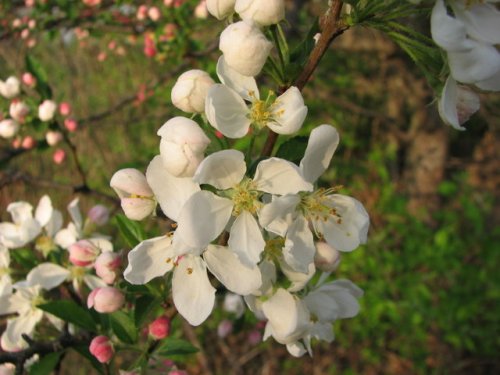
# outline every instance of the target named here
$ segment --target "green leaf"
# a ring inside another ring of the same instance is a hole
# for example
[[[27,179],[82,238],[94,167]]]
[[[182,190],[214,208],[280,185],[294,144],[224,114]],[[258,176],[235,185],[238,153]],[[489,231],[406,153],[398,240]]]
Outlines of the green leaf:
[[[117,311],[109,315],[111,328],[118,338],[122,341],[126,343],[132,344],[137,341],[137,330],[135,325],[133,321],[125,312],[121,311]]]
[[[292,162],[298,164],[302,158],[305,152],[307,145],[308,141],[308,137],[302,136],[298,136],[288,140],[281,145],[276,153],[276,157],[278,157]]]
[[[136,327],[140,327],[144,323],[148,315],[154,308],[160,304],[159,299],[153,296],[149,295],[145,295],[140,297],[136,300],[135,307],[136,305],[135,311],[135,315],[134,315]]]
[[[138,222],[133,221],[129,219],[125,216],[119,213],[116,217],[116,221],[121,234],[126,242],[127,242],[129,246],[134,247],[145,239],[145,234],[142,228]]]
[[[161,356],[168,357],[175,355],[186,355],[196,353],[198,349],[185,340],[170,337],[163,340],[156,350],[155,353]]]
[[[29,369],[29,375],[50,375],[57,365],[63,352],[55,352],[44,356],[38,361],[32,365]]]
[[[52,91],[50,87],[47,82],[47,75],[45,71],[39,62],[31,55],[27,54],[25,58],[26,67],[27,71],[31,73],[36,79],[36,84],[35,88],[42,98],[43,99],[48,99],[52,98]]]
[[[36,266],[38,262],[36,258],[36,253],[29,249],[24,248],[22,249],[17,249],[16,251],[12,251],[10,252],[11,256],[15,262],[19,264],[23,267],[28,269],[32,269]]]
[[[37,306],[39,308],[65,321],[73,324],[92,332],[96,332],[96,326],[94,321],[90,313],[85,309],[78,305],[74,302],[70,300],[61,300],[52,302],[51,302]]]

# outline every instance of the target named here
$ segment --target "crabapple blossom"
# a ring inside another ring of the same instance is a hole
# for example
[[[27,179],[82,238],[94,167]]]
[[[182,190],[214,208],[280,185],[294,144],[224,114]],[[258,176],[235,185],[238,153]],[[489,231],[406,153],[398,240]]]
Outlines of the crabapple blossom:
[[[215,83],[209,75],[209,74],[201,70],[190,70],[180,75],[172,89],[171,96],[172,103],[178,108],[188,113],[202,113],[205,108],[205,100],[209,88]]]
[[[68,116],[71,113],[72,109],[70,104],[66,102],[61,102],[59,105],[59,113],[64,116]]]
[[[263,67],[272,48],[272,43],[267,40],[264,35],[256,25],[252,23],[244,21],[240,21],[232,24],[226,27],[221,34],[220,38],[219,49],[223,52],[224,59],[228,66],[235,70],[239,73],[246,76],[254,76],[258,75]]]
[[[24,72],[22,76],[22,81],[26,86],[31,87],[35,87],[36,83],[36,79],[31,73],[27,72]]]
[[[93,338],[90,344],[89,349],[90,353],[101,363],[108,363],[114,355],[114,349],[112,344],[109,338],[101,335],[102,336],[97,336]]]
[[[157,7],[153,6],[154,7],[149,8],[147,13],[149,18],[153,21],[158,21],[161,17],[161,13],[159,9]]]
[[[134,220],[142,220],[153,212],[156,206],[153,193],[147,182],[145,177],[140,171],[130,168],[117,171],[111,178],[110,185],[118,195],[121,201],[121,206],[128,218]]]
[[[21,147],[28,150],[34,148],[36,144],[36,140],[31,136],[27,136],[23,138],[21,145]]]
[[[57,109],[57,105],[54,101],[50,100],[44,100],[39,106],[38,111],[38,115],[41,121],[48,121],[52,120],[55,114]]]
[[[119,289],[112,287],[105,287],[95,288],[89,295],[87,299],[87,308],[92,308],[93,307],[97,312],[102,313],[111,313],[116,311],[120,309],[123,305],[125,301],[125,298],[123,294]]]
[[[222,20],[227,17],[234,13],[235,1],[237,0],[207,0],[206,4],[208,12],[217,19]]]
[[[72,118],[66,118],[64,121],[64,125],[66,129],[70,132],[74,132],[77,130],[78,126],[78,124],[76,120]]]
[[[205,112],[208,120],[212,126],[229,138],[239,138],[245,136],[252,124],[260,129],[266,126],[278,134],[291,134],[297,132],[301,127],[307,114],[307,110],[300,92],[296,87],[292,86],[281,95],[274,99],[274,94],[270,94],[266,100],[261,100],[254,77],[243,76],[227,65],[224,59],[220,58],[217,65],[217,72],[219,77],[224,84],[215,84],[209,89],[206,101]],[[252,102],[250,108],[246,106],[246,101]]]
[[[24,102],[16,100],[14,100],[10,105],[9,109],[9,113],[12,118],[16,121],[20,123],[22,123],[29,112],[29,108]]]
[[[208,16],[208,12],[206,2],[206,0],[201,0],[195,8],[194,12],[194,16],[197,18],[202,19],[206,19]]]
[[[168,121],[159,129],[157,134],[161,137],[160,148],[160,153],[163,160],[163,164],[166,170],[175,177],[192,177],[198,166],[204,158],[204,152],[210,141],[203,131],[196,122],[187,118],[178,116],[173,118]]]
[[[236,0],[235,6],[235,10],[244,21],[252,21],[261,26],[267,26],[278,23],[285,18],[285,7],[284,0]]]
[[[20,82],[18,78],[13,76],[6,78],[6,81],[4,81],[0,80],[0,95],[7,99],[11,99],[19,95],[21,87],[20,86]]]
[[[19,129],[19,125],[15,120],[11,119],[5,119],[0,121],[0,137],[5,138],[11,138],[16,135]]]
[[[92,265],[98,256],[100,252],[99,248],[92,243],[88,240],[81,240],[69,246],[69,261],[73,264],[77,266],[83,267]]]

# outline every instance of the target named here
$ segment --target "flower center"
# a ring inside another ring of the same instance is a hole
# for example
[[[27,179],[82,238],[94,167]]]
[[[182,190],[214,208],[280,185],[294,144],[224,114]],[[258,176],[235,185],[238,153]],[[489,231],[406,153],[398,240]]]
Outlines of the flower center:
[[[35,247],[40,253],[41,251],[45,258],[52,251],[56,249],[56,246],[54,242],[51,237],[47,236],[41,236],[36,240]]]
[[[268,122],[272,120],[273,114],[272,108],[274,104],[275,100],[275,96],[274,92],[270,91],[265,101],[257,99],[254,93],[250,91],[250,95],[252,99],[252,106],[250,112],[250,118],[253,123],[260,129],[264,128]]]
[[[260,208],[262,204],[258,200],[260,192],[254,188],[254,183],[250,178],[245,178],[237,185],[232,189],[231,193],[231,198],[234,204],[233,212],[233,216],[239,216],[243,211],[247,211],[255,215]]]
[[[69,268],[71,276],[72,279],[76,279],[77,281],[81,281],[86,273],[86,269],[84,267],[75,266]]]
[[[281,237],[277,237],[266,241],[264,252],[267,259],[271,260],[278,259],[281,257],[282,251],[283,248],[285,243],[285,239]]]
[[[332,203],[328,196],[337,191],[340,187],[335,187],[326,189],[321,188],[311,193],[303,193],[299,206],[302,211],[305,218],[312,221],[321,221],[325,222],[333,216],[337,217],[337,221],[342,220],[335,208],[331,207]]]
[[[32,309],[36,309],[37,307],[38,306],[43,304],[47,302],[41,295],[36,295],[31,301],[31,307]]]

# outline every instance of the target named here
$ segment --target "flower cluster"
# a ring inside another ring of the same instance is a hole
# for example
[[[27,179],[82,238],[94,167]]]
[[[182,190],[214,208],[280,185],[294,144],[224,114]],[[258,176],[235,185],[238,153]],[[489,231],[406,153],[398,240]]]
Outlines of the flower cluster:
[[[500,53],[496,47],[500,42],[500,12],[495,5],[496,0],[476,2],[462,0],[451,0],[447,2],[443,0],[437,0],[432,11],[431,20],[431,26],[432,36],[437,45],[446,51],[450,72],[443,89],[439,103],[439,111],[444,121],[458,130],[466,130],[462,125],[480,108],[479,95],[466,85],[472,85],[482,90],[489,91],[500,91]]]
[[[124,276],[131,284],[145,284],[154,278],[172,274],[172,298],[178,312],[192,325],[199,325],[208,318],[214,306],[216,290],[210,281],[209,272],[229,291],[243,297],[251,311],[257,316],[267,320],[264,339],[270,336],[287,347],[291,355],[300,356],[311,351],[310,340],[314,338],[329,342],[333,340],[332,324],[335,320],[355,316],[359,309],[357,300],[362,294],[361,290],[347,280],[330,281],[327,276],[338,266],[339,251],[349,252],[366,242],[369,223],[368,215],[362,204],[354,198],[339,193],[339,187],[315,188],[317,180],[327,170],[340,139],[335,128],[329,125],[320,125],[311,132],[305,153],[299,165],[278,157],[271,157],[255,162],[236,149],[222,149],[206,155],[212,134],[232,138],[253,137],[266,127],[278,134],[289,135],[301,129],[307,114],[307,107],[298,88],[291,86],[280,95],[270,92],[263,101],[254,77],[260,73],[273,45],[265,36],[261,29],[284,19],[284,1],[259,2],[238,0],[234,3],[223,1],[207,1],[208,10],[218,18],[224,18],[236,11],[242,20],[231,24],[222,32],[219,46],[222,54],[217,63],[217,75],[221,83],[217,83],[203,70],[191,70],[181,75],[172,89],[171,99],[175,107],[195,115],[190,119],[179,116],[168,120],[157,132],[161,138],[159,153],[150,163],[145,173],[130,168],[117,171],[109,182],[120,198],[123,210],[130,219],[141,220],[154,213],[157,204],[165,215],[175,223],[165,235],[143,241],[130,251]],[[320,279],[312,278],[318,271],[325,271]],[[197,116],[203,121],[202,127],[194,120]]]
[[[107,237],[94,232],[98,227],[107,223],[109,216],[108,208],[98,204],[89,210],[87,217],[84,221],[78,205],[78,199],[73,200],[67,208],[72,221],[63,229],[63,214],[53,207],[49,196],[42,196],[33,214],[33,208],[29,203],[21,201],[12,203],[6,208],[12,217],[12,222],[0,222],[0,315],[17,314],[17,316],[7,320],[7,327],[1,337],[0,344],[4,351],[17,351],[27,346],[27,342],[23,339],[23,335],[32,336],[38,323],[45,317],[59,329],[63,327],[63,321],[37,307],[51,300],[45,295],[65,282],[71,283],[74,292],[83,297],[84,291],[83,284],[92,291],[89,295],[89,302],[98,312],[109,312],[118,310],[123,303],[123,295],[119,290],[112,286],[115,282],[121,262],[120,252],[113,252],[113,246]],[[29,253],[34,265],[22,279],[13,280],[11,258],[20,259],[13,253],[18,253],[31,244],[38,253]]]

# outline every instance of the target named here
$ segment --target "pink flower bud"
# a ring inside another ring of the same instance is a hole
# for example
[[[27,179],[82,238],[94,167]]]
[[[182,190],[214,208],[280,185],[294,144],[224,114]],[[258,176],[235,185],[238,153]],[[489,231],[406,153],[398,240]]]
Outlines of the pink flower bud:
[[[340,262],[341,258],[340,252],[332,247],[328,244],[324,242],[316,242],[316,253],[314,258],[315,266],[320,270],[324,272],[331,272],[337,269]]]
[[[36,84],[36,79],[31,73],[27,72],[24,72],[22,76],[22,81],[26,86],[30,87],[34,87]]]
[[[61,132],[57,131],[48,131],[46,134],[45,138],[49,146],[54,146],[58,144],[62,139],[63,137]]]
[[[159,20],[161,16],[161,12],[160,11],[157,7],[153,6],[148,10],[148,14],[149,18],[153,21],[157,21]]]
[[[97,6],[101,4],[101,0],[83,0],[83,3],[87,6],[92,7]]]
[[[87,301],[87,308],[94,308],[97,312],[102,313],[110,313],[114,312],[118,310],[124,305],[125,299],[123,293],[119,290],[113,287],[103,287],[94,289],[89,295]]]
[[[155,43],[151,35],[147,34],[144,37],[144,50],[143,48],[144,54],[148,57],[154,57],[156,54],[157,53]]]
[[[117,46],[117,42],[114,40],[113,40],[109,42],[107,47],[108,47],[109,50],[115,50],[115,49]]]
[[[26,45],[28,48],[32,48],[36,46],[37,42],[36,39],[32,38],[31,38],[27,40]]]
[[[20,37],[21,35],[21,39],[27,39],[29,37],[30,33],[29,29],[23,29],[21,32]]]
[[[12,141],[12,146],[14,149],[18,149],[22,146],[21,145],[22,142],[20,138],[17,138]]]
[[[28,27],[29,29],[33,29],[35,28],[37,23],[35,19],[30,19],[28,22]]]
[[[149,324],[148,328],[148,332],[154,339],[159,340],[163,339],[169,335],[171,326],[171,322],[169,318],[163,316],[156,319],[151,323]]]
[[[100,62],[104,62],[102,61],[106,60],[107,56],[106,52],[103,51],[98,54],[97,59]]]
[[[62,149],[58,149],[54,152],[53,157],[53,162],[58,165],[63,163],[65,161],[66,157],[66,152]]]
[[[248,341],[251,345],[255,345],[259,344],[262,340],[262,334],[257,330],[253,330],[255,331],[251,331],[248,336]]]
[[[87,216],[89,219],[97,225],[101,226],[106,224],[109,220],[109,209],[105,206],[99,204],[94,206],[88,211]]]
[[[101,363],[108,363],[114,355],[114,350],[113,346],[108,337],[104,336],[96,336],[91,342],[89,348],[90,353]]]
[[[17,18],[12,21],[12,27],[14,28],[18,28],[22,25],[22,21],[18,18]]]
[[[220,322],[217,328],[217,334],[220,338],[224,338],[229,335],[232,331],[233,329],[233,325],[231,321],[227,320],[224,320]]]
[[[143,20],[147,17],[148,11],[148,7],[145,5],[140,5],[138,8],[136,16],[138,20]]]
[[[68,250],[70,251],[69,260],[72,264],[82,267],[90,266],[95,260],[99,254],[99,249],[95,246],[88,240],[81,240],[71,245]]]
[[[60,114],[64,116],[68,116],[71,113],[72,109],[70,104],[66,102],[61,102],[59,105],[59,110]]]
[[[112,284],[115,280],[117,275],[116,271],[117,271],[121,264],[121,257],[119,253],[108,251],[100,254],[97,258],[94,265],[96,273],[101,279],[108,284]]]
[[[29,136],[27,136],[22,140],[21,147],[25,149],[31,149],[36,146],[36,141],[33,137]]]
[[[78,126],[78,124],[76,120],[71,118],[68,118],[64,120],[64,125],[66,129],[70,132],[74,132],[77,130]]]
[[[25,6],[28,7],[33,7],[35,4],[35,0],[25,0]]]

